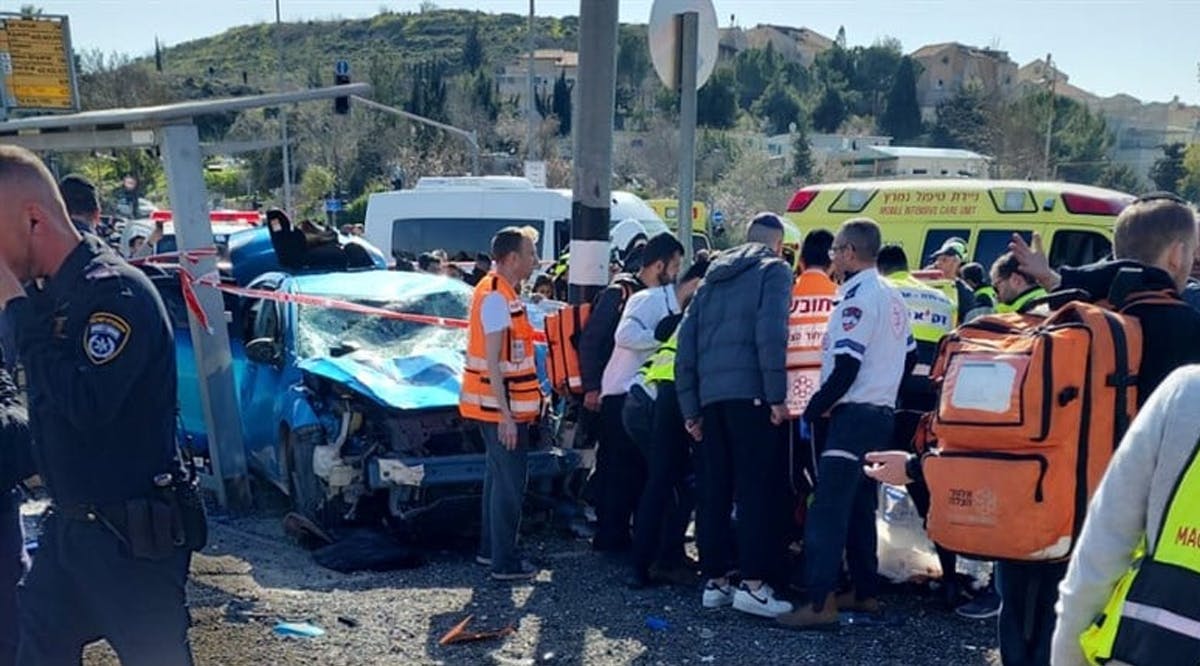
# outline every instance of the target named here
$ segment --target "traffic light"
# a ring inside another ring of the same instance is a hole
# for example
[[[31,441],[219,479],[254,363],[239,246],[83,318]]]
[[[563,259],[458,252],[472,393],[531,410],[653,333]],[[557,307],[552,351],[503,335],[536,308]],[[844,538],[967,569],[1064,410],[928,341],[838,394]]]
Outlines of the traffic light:
[[[345,85],[350,83],[350,77],[349,64],[344,60],[337,62],[335,66],[335,74],[334,81],[335,85]],[[334,113],[341,115],[348,115],[350,107],[350,100],[349,96],[341,96],[334,99]]]

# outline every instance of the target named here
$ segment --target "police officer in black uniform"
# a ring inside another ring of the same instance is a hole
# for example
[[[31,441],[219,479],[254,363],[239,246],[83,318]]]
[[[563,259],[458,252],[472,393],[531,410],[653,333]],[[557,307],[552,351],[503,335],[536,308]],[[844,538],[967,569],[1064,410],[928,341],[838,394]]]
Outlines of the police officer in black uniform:
[[[6,370],[0,367],[0,666],[15,665],[18,636],[18,613],[17,590],[19,582],[29,568],[29,560],[25,548],[20,509],[23,494],[16,487],[18,483],[34,474],[27,412],[12,378]]]
[[[191,552],[204,544],[203,511],[187,474],[182,471],[176,440],[176,369],[172,330],[163,304],[149,280],[94,236],[80,234],[71,223],[52,177],[37,157],[22,149],[0,145],[0,299],[15,325],[20,357],[26,371],[35,462],[53,501],[34,563],[21,586],[19,664],[33,666],[79,663],[84,644],[104,637],[125,665],[191,665],[185,590]]]

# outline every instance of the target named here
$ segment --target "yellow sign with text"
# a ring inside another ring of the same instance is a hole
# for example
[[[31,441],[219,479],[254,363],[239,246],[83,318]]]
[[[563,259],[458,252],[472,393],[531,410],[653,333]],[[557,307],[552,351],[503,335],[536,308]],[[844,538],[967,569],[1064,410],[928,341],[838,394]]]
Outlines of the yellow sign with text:
[[[70,111],[78,108],[72,66],[66,17],[24,17],[11,15],[0,15],[0,63],[6,88],[6,102],[11,109],[32,109]]]

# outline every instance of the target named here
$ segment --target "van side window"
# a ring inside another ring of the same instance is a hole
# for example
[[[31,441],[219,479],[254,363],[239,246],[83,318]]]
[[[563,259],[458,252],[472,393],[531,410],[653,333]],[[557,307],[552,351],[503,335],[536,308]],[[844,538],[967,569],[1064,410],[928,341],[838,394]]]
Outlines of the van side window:
[[[555,248],[557,252],[556,257],[549,257],[544,259],[553,259],[567,251],[569,247],[571,238],[571,220],[557,220],[554,222],[555,236]]]
[[[1075,231],[1063,230],[1054,233],[1049,254],[1049,260],[1052,267],[1067,266],[1079,266],[1101,260],[1110,255],[1112,247],[1110,241],[1101,234],[1090,231]]]
[[[1011,240],[1013,233],[1018,233],[1029,243],[1033,233],[1028,230],[991,230],[980,232],[975,248],[973,260],[981,264],[987,272],[993,264],[1002,254],[1008,251],[1008,245]]]
[[[926,234],[922,253],[920,257],[910,257],[910,261],[915,259],[919,265],[924,265],[929,261],[929,257],[942,246],[943,243],[950,238],[955,237],[968,242],[970,241],[971,230],[967,228],[957,229],[951,229],[938,228],[934,229],[929,229]]]

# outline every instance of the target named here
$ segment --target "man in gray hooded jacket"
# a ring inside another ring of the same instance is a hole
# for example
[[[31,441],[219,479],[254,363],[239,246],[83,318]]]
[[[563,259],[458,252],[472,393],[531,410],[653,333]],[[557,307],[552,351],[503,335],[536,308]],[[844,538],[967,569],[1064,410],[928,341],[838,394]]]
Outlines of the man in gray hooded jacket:
[[[701,565],[707,581],[702,600],[705,607],[733,605],[736,610],[771,618],[792,611],[789,602],[777,600],[764,579],[775,573],[785,545],[776,527],[786,469],[780,426],[786,419],[786,355],[792,272],[782,258],[783,222],[773,213],[759,213],[748,227],[746,243],[720,255],[713,263],[680,324],[676,365],[676,388],[688,433],[702,443],[699,450],[698,531]],[[735,497],[738,511],[737,531],[738,561],[734,563],[730,545],[730,513]],[[744,580],[735,592],[726,573],[739,569]]]

